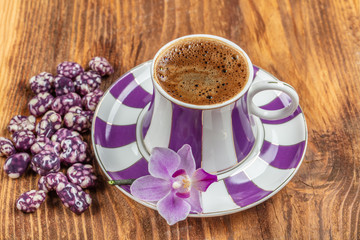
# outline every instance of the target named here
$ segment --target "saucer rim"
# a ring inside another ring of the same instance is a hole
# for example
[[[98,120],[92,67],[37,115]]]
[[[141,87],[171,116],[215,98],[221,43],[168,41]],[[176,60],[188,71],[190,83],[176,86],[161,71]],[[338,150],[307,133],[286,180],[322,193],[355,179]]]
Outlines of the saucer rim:
[[[305,133],[305,137],[304,141],[305,143],[301,158],[293,172],[289,175],[287,179],[274,190],[269,194],[263,198],[255,202],[243,207],[239,206],[237,208],[230,210],[225,210],[213,212],[201,213],[194,213],[187,215],[190,217],[200,218],[207,217],[212,217],[223,216],[243,211],[258,205],[266,201],[270,198],[277,194],[280,190],[286,186],[297,173],[305,157],[306,152],[308,143],[308,130],[306,122],[305,114],[301,114],[303,115],[303,120]],[[101,105],[106,95],[110,94],[110,90],[115,86],[122,77],[127,75],[135,70],[144,66],[152,62],[154,60],[149,60],[138,65],[126,72],[122,74],[108,87],[103,96],[99,102],[96,109],[94,113],[91,129],[91,139],[93,151],[95,155],[97,161],[101,168],[103,172],[109,180],[113,180],[109,175],[103,165],[101,159],[95,146],[96,146],[94,137],[95,123]],[[146,207],[156,210],[156,204],[150,202],[144,201],[132,195],[128,192],[121,188],[120,186],[116,185],[119,190],[128,197],[132,199]],[[267,71],[256,65],[253,66],[266,73],[278,81],[281,81],[273,75]],[[299,103],[299,107],[302,113],[304,113],[300,105]],[[261,122],[262,128],[265,124]],[[220,181],[223,181],[227,178],[225,178]],[[139,149],[140,154],[142,155],[140,151]]]

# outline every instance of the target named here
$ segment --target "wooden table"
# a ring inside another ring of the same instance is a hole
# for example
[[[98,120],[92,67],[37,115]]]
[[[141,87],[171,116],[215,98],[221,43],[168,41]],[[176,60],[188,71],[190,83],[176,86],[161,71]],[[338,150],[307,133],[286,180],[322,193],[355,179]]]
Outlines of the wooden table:
[[[360,146],[360,4],[359,0],[297,1],[219,1],[213,0],[171,1],[123,0],[114,1],[86,0],[81,1],[63,0],[54,1],[18,0],[0,0],[0,136],[11,137],[5,129],[11,117],[17,114],[28,114],[27,103],[33,95],[28,84],[30,77],[44,71],[55,73],[57,64],[66,60],[76,61],[85,66],[93,56],[104,56],[115,66],[115,73],[103,81],[102,90],[106,89],[121,75],[135,66],[150,59],[162,45],[179,36],[195,33],[208,33],[228,38],[242,47],[248,54],[254,63],[295,87],[299,93],[301,105],[306,117],[309,131],[309,142],[306,156],[300,169],[290,183],[271,199],[246,211],[226,216],[203,219],[190,218],[171,227],[153,210],[147,208],[126,197],[114,187],[109,186],[96,163],[100,186],[90,192],[94,200],[90,210],[79,216],[67,210],[53,194],[35,214],[24,214],[14,208],[15,200],[21,193],[37,187],[38,176],[30,171],[18,180],[12,180],[1,169],[0,174],[0,239],[219,239],[360,239],[360,199]]]

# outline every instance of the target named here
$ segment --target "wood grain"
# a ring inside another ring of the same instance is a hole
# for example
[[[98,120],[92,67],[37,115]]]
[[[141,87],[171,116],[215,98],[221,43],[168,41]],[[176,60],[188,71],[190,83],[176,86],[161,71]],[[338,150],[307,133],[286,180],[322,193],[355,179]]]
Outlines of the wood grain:
[[[80,1],[64,0],[49,1],[45,0],[0,0],[0,136],[10,137],[5,129],[11,117],[17,114],[29,114],[26,105],[32,94],[27,83],[30,77],[42,71],[55,72],[56,65],[64,60],[76,61],[85,66],[93,56],[104,56],[115,66],[115,73],[104,81],[102,88],[106,89],[122,74],[137,65],[152,58],[156,51],[165,43],[177,37],[193,33],[208,33],[228,38],[241,46],[248,54],[253,62],[296,88],[300,96],[300,101],[308,123],[309,141],[306,157],[298,173],[286,187],[269,200],[249,210],[228,216],[202,219],[190,218],[171,227],[154,211],[144,207],[123,195],[116,188],[105,185],[105,178],[97,166],[97,172],[100,177],[100,186],[90,192],[94,200],[90,210],[78,216],[65,209],[58,198],[52,196],[35,214],[24,214],[14,209],[15,200],[22,192],[36,188],[38,176],[30,172],[18,180],[11,180],[0,170],[0,239],[360,239],[360,202],[359,198],[360,184],[360,87],[360,2],[356,0],[283,1],[219,0],[164,1],[132,0],[111,1],[99,0]]]

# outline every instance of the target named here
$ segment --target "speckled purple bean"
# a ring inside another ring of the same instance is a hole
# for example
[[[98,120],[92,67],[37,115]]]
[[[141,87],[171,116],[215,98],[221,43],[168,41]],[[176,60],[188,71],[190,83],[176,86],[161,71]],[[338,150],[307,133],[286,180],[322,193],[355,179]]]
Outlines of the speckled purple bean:
[[[18,178],[23,174],[24,174],[28,167],[31,160],[30,155],[26,153],[17,153],[7,158],[3,168],[7,175],[11,178]]]
[[[56,190],[57,185],[61,182],[67,183],[68,181],[66,175],[61,172],[56,172],[58,173],[50,173],[45,176],[41,176],[38,182],[38,187],[39,189],[44,191],[47,192],[54,190]]]
[[[52,74],[46,72],[42,72],[42,73],[32,77],[29,82],[30,82],[30,87],[35,94],[37,94],[43,92],[51,92],[53,83],[54,82],[54,78]]]
[[[82,112],[83,116],[85,116],[87,118],[90,123],[90,127],[88,128],[91,128],[91,125],[93,120],[94,112],[92,111],[84,111]]]
[[[114,72],[114,70],[113,68],[107,60],[103,57],[94,57],[94,58],[90,60],[89,65],[90,69],[91,69],[94,71],[98,72],[101,76],[110,75]]]
[[[27,117],[27,116],[18,115],[16,116],[15,116],[11,119],[9,124],[8,126],[8,130],[10,133],[14,133],[14,132],[23,130],[30,131],[34,131],[35,129],[35,125],[36,119],[35,117],[31,115]]]
[[[41,152],[37,154],[32,158],[30,166],[36,172],[41,175],[46,175],[52,172],[58,172],[60,169],[60,160],[58,156],[50,151],[41,151]]]
[[[57,75],[54,80],[54,84],[55,92],[56,96],[59,96],[67,94],[71,92],[75,92],[75,87],[73,82],[71,79],[61,75]]]
[[[72,79],[79,75],[81,73],[85,71],[83,69],[78,63],[74,62],[67,61],[60,63],[57,67],[57,73],[66,77]]]
[[[83,111],[81,107],[77,106],[73,106],[75,107],[70,108],[68,112],[79,114],[82,114],[82,110]]]
[[[60,129],[62,123],[62,119],[61,115],[53,111],[48,111],[42,118],[40,122],[36,125],[36,132],[38,136],[44,136],[49,138],[59,129]]]
[[[34,143],[36,138],[33,132],[29,131],[27,131],[21,130],[23,131],[18,131],[14,133],[13,133],[12,137],[15,144],[15,148],[19,151],[28,151]]]
[[[78,137],[82,140],[83,140],[82,136],[78,132],[66,129],[67,128],[60,128],[51,138],[52,141],[60,144],[65,138],[70,137]]]
[[[70,112],[68,112],[64,117],[64,124],[67,128],[71,130],[75,130],[80,132],[84,132],[88,131],[91,125],[87,118],[85,116],[78,114]]]
[[[57,194],[60,198],[63,204],[67,207],[73,212],[77,214],[80,214],[86,210],[90,205],[92,201],[92,200],[89,194],[82,190],[83,189],[79,186],[69,182],[67,183],[60,182],[57,186],[56,188],[56,192]]]
[[[101,77],[97,72],[91,71],[87,71],[89,72],[85,72],[77,76],[75,82],[74,81],[76,91],[79,95],[83,96],[91,92],[92,92],[100,86],[101,82]]]
[[[41,116],[47,111],[51,108],[51,105],[54,99],[54,97],[50,94],[46,92],[42,93],[40,93],[38,94],[29,101],[28,106],[30,113],[36,117],[40,117]]]
[[[16,153],[16,150],[13,144],[9,139],[2,137],[0,137],[0,156],[5,156],[7,157],[12,155]]]
[[[67,176],[70,182],[71,182],[78,185],[83,188],[87,188],[90,187],[95,186],[95,182],[97,178],[94,173],[94,170],[92,166],[88,164],[75,163],[75,164],[68,168],[67,172]]]
[[[81,107],[76,106],[71,108],[70,108],[67,114],[65,114],[64,119],[64,124],[67,128],[71,130],[75,130],[79,132],[85,132],[89,130],[91,126],[91,122],[89,120],[89,116],[88,118],[87,113],[84,113]]]
[[[41,176],[38,181],[38,189],[43,191],[47,193],[48,191],[49,193],[50,189],[48,189],[46,181],[46,176]]]
[[[93,117],[94,113],[93,111],[88,110],[84,110],[80,107],[77,106],[75,107],[70,108],[68,112],[70,112],[80,114],[86,117],[89,121],[90,122],[92,122]]]
[[[43,151],[49,151],[59,156],[59,155],[61,151],[60,144],[56,142],[51,141],[50,139],[44,136],[38,136],[35,141],[35,142],[31,147],[30,149],[32,154],[35,155]]]
[[[99,89],[97,89],[93,91],[95,92],[91,92],[86,95],[82,98],[82,104],[85,110],[95,111],[96,108],[104,93]]]
[[[57,130],[61,128],[62,123],[62,119],[61,115],[52,110],[47,112],[46,112],[42,118],[48,120],[52,125],[53,129]]]
[[[46,194],[44,191],[40,190],[32,190],[24,193],[17,199],[16,204],[17,209],[23,212],[28,213],[35,212],[45,200],[46,196]]]
[[[45,119],[41,119],[36,126],[36,134],[39,136],[43,136],[49,138],[57,131],[52,127],[51,122]]]
[[[90,159],[89,160],[88,153],[88,147],[87,143],[82,140],[81,138],[77,137],[66,137],[61,143],[61,147],[62,151],[60,155],[61,162],[65,165],[68,166],[78,162],[83,163],[88,163]]]
[[[68,93],[68,94],[56,97],[52,104],[52,110],[58,113],[63,116],[63,115],[67,113],[70,108],[74,106],[81,106],[81,98],[78,94],[74,93]]]

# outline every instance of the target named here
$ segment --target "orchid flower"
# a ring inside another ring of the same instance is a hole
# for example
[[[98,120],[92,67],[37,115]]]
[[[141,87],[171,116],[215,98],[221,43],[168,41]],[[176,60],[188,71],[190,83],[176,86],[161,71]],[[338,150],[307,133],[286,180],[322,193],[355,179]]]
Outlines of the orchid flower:
[[[217,181],[217,176],[209,174],[200,168],[196,170],[194,157],[190,146],[185,144],[176,152],[167,148],[154,148],[150,157],[149,164],[149,175],[144,176],[137,179],[133,182],[130,188],[132,195],[142,200],[157,202],[156,206],[159,213],[162,217],[166,219],[168,224],[172,225],[186,218],[190,212],[201,213],[202,210],[199,191],[205,192],[212,183]]]

